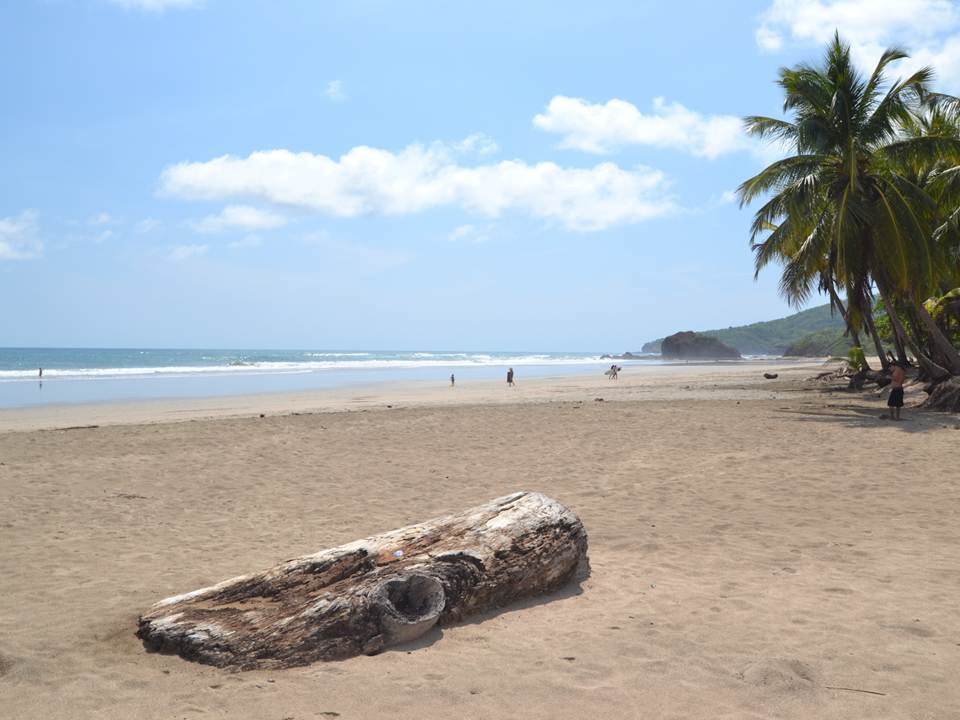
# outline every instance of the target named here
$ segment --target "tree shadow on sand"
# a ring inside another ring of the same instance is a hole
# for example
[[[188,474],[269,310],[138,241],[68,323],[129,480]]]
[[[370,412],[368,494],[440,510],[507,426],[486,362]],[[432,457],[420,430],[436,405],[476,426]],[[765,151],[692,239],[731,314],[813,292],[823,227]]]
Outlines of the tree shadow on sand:
[[[908,433],[919,433],[960,426],[960,417],[954,414],[938,413],[910,407],[903,407],[903,418],[899,421],[890,419],[890,410],[886,406],[874,405],[828,404],[824,407],[817,409],[792,409],[780,408],[778,412],[796,415],[798,420],[805,422],[814,422],[831,423],[849,427],[858,427],[868,429],[891,428]]]

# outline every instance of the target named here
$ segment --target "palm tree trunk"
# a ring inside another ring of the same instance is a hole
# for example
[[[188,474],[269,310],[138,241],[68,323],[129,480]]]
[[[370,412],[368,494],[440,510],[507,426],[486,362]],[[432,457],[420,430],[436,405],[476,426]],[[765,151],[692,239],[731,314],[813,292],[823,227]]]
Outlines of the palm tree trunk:
[[[887,357],[880,337],[877,331],[873,320],[872,309],[863,313],[864,321],[875,345],[876,351],[881,363],[882,368],[885,372],[889,369],[890,363]]]
[[[943,357],[947,364],[947,368],[953,375],[960,375],[960,353],[942,332],[921,302],[915,303],[915,307],[917,314],[933,348]]]
[[[894,332],[902,336],[916,357],[918,363],[923,371],[932,381],[937,382],[945,379],[951,376],[950,371],[936,363],[925,354],[909,333],[907,333],[898,315],[890,312],[891,308],[885,296],[880,294],[888,308],[888,312]]]
[[[847,329],[847,333],[851,336],[854,346],[858,347],[862,347],[859,335],[853,327],[851,323],[846,309],[839,297],[833,285],[832,281],[826,283],[830,295],[832,303],[837,307],[843,318]]]
[[[899,316],[895,317],[896,309],[893,304],[885,294],[881,292],[880,295],[889,318],[896,348],[898,361],[903,364],[907,363],[907,357],[904,343],[905,335],[904,329],[899,319]]]

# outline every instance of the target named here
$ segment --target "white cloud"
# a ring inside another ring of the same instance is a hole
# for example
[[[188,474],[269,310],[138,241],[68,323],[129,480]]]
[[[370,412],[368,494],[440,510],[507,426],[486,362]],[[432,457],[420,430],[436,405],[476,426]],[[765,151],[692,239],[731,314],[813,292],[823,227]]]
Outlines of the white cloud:
[[[187,260],[187,259],[205,254],[208,250],[208,246],[204,244],[193,244],[189,245],[179,245],[173,246],[167,256],[168,260],[176,262]]]
[[[100,226],[113,224],[115,220],[108,212],[102,212],[88,218],[88,224],[95,226]]]
[[[488,232],[484,230],[480,230],[473,225],[466,224],[456,227],[448,236],[448,241],[453,242],[466,242],[474,244],[481,244],[489,241],[489,236]]]
[[[325,91],[326,96],[331,100],[336,102],[346,99],[346,96],[343,89],[343,84],[341,80],[333,80],[329,82]]]
[[[453,144],[453,148],[457,151],[463,153],[475,153],[482,156],[498,153],[500,148],[493,138],[483,133],[475,133],[468,136],[461,141]]]
[[[777,51],[781,49],[783,45],[783,38],[776,31],[765,25],[763,25],[756,30],[755,35],[758,45],[765,50],[772,51]]]
[[[82,223],[75,220],[66,221],[68,226],[73,227],[80,225],[90,226],[89,228],[79,232],[67,234],[63,239],[70,243],[81,243],[99,245],[115,237],[117,232],[109,226],[116,226],[121,221],[104,212],[90,216]]]
[[[353,217],[368,214],[404,215],[441,207],[457,207],[491,218],[513,210],[541,219],[557,221],[572,230],[589,231],[656,218],[678,210],[668,192],[668,181],[661,172],[641,166],[628,171],[608,162],[589,168],[564,168],[552,162],[529,164],[518,159],[468,167],[457,160],[458,147],[436,142],[428,146],[413,144],[398,152],[364,146],[355,147],[338,159],[307,152],[296,153],[283,149],[255,152],[245,158],[227,155],[204,162],[184,162],[165,169],[160,184],[165,193],[196,199],[250,197],[338,217]]]
[[[225,208],[218,214],[208,216],[199,221],[192,222],[191,225],[195,231],[207,234],[217,233],[230,228],[241,228],[251,230],[263,230],[276,228],[285,225],[288,221],[282,215],[248,206],[231,205]]]
[[[761,24],[757,31],[758,42],[764,47],[783,42],[786,36],[796,41],[827,42],[837,30],[852,43],[884,44],[896,36],[907,38],[930,37],[959,22],[960,14],[954,2],[947,0],[775,0],[761,16]]]
[[[955,35],[960,26],[960,6],[951,0],[775,0],[761,16],[755,35],[758,45],[765,50],[774,51],[781,49],[786,42],[811,45],[822,45],[831,39],[835,31],[839,31],[842,38],[851,44],[854,61],[864,70],[872,70],[884,49],[892,45],[904,46],[912,56],[910,60],[902,62],[894,74],[906,74],[924,65],[933,65],[945,85],[952,89],[960,88],[960,39]]]
[[[138,222],[135,227],[135,231],[140,234],[148,233],[160,227],[162,223],[158,220],[153,218],[147,218]]]
[[[204,0],[108,0],[113,4],[127,9],[142,10],[152,12],[162,12],[168,9],[172,9],[198,7],[204,4]]]
[[[954,36],[946,40],[943,44],[932,47],[920,47],[913,50],[910,60],[903,64],[910,63],[904,70],[928,66],[933,67],[937,74],[935,84],[938,89],[955,93],[960,92],[960,37]],[[873,58],[874,63],[878,56],[879,52]]]
[[[581,99],[558,95],[551,99],[545,113],[536,115],[533,120],[534,125],[545,131],[562,135],[560,146],[599,154],[608,153],[624,145],[644,145],[682,150],[695,155],[712,159],[731,152],[754,149],[758,146],[748,139],[743,132],[741,118],[727,115],[704,115],[688,109],[679,103],[669,103],[663,98],[654,98],[652,114],[645,114],[630,102],[614,98],[603,104],[594,104]]]
[[[43,253],[43,246],[37,235],[37,214],[33,211],[27,210],[14,217],[0,218],[0,260],[8,260],[29,259],[41,257]]]

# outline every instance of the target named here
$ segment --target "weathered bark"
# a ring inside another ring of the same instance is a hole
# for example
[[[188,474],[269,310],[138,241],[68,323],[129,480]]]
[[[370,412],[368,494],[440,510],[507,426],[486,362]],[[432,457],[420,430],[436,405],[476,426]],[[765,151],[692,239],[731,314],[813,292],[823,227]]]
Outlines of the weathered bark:
[[[945,363],[945,367],[955,375],[960,375],[960,351],[953,347],[949,339],[944,335],[922,303],[916,303],[916,312],[927,334],[931,344],[942,357]]]
[[[848,390],[855,390],[859,391],[863,389],[864,384],[866,380],[867,370],[861,369],[849,376]]]
[[[897,360],[904,365],[908,363],[905,347],[906,334],[902,325],[896,313],[896,309],[894,305],[883,292],[880,292],[881,298],[890,321],[895,347],[897,351]]]
[[[864,321],[874,343],[876,351],[881,363],[882,369],[886,372],[890,366],[889,360],[886,356],[882,341],[875,326],[872,315],[872,309],[863,313]]]
[[[832,303],[836,306],[842,317],[845,323],[847,332],[850,336],[855,347],[862,347],[860,338],[858,333],[851,322],[848,312],[837,293],[832,281],[827,281],[827,287]]]
[[[848,389],[861,391],[867,382],[875,383],[878,387],[882,388],[891,383],[891,376],[887,373],[865,369],[861,369],[851,374],[847,375],[849,379]]]
[[[954,376],[950,372],[950,371],[937,364],[928,357],[922,353],[918,355],[917,360],[922,372],[922,378],[931,381],[935,383],[944,381]]]
[[[940,381],[950,377],[951,373],[945,368],[939,365],[926,355],[921,348],[913,339],[912,335],[906,331],[899,317],[896,313],[891,312],[891,308],[888,303],[887,310],[894,331],[902,336],[914,354],[921,369],[925,376],[934,381]],[[885,303],[888,301],[884,298]]]
[[[922,403],[921,407],[946,412],[960,413],[960,377],[955,377],[946,381],[938,383],[930,389],[930,393],[926,400]]]
[[[866,371],[865,376],[865,381],[869,381],[875,383],[880,389],[889,385],[892,381],[890,374],[870,370],[872,371]]]
[[[217,585],[162,600],[141,617],[137,634],[149,650],[175,653],[198,662],[237,669],[287,667],[378,652],[388,646],[413,639],[437,623],[453,623],[468,615],[501,606],[518,598],[552,592],[570,580],[586,557],[587,535],[577,515],[555,501],[538,493],[518,492],[458,514],[435,519],[289,561],[261,573],[233,578]]]

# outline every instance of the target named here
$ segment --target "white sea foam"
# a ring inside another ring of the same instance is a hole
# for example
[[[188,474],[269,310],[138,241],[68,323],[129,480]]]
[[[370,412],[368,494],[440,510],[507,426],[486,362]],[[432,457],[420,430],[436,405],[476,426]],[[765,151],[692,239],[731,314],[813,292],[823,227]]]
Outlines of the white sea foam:
[[[556,366],[587,365],[605,363],[606,359],[599,356],[569,355],[525,354],[495,356],[483,353],[403,353],[407,358],[373,358],[371,353],[307,353],[303,355],[319,359],[303,361],[266,361],[234,360],[229,364],[144,367],[84,368],[46,368],[42,379],[88,379],[223,375],[301,373],[337,370],[391,369],[406,369],[436,367],[498,367],[539,365]],[[23,370],[0,370],[0,382],[38,380],[37,369]]]
[[[366,352],[309,352],[304,355],[311,357],[368,357],[372,353]]]

